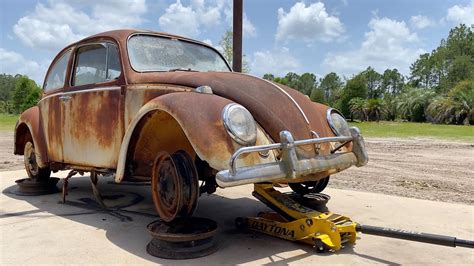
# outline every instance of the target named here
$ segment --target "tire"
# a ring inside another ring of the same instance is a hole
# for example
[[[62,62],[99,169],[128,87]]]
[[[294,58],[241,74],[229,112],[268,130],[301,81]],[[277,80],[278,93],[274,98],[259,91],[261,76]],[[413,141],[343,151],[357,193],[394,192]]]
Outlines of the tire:
[[[38,166],[37,161],[34,145],[31,141],[27,141],[25,144],[24,149],[24,161],[25,169],[30,179],[36,181],[45,181],[49,180],[51,172],[50,168],[48,167],[42,168]]]
[[[291,189],[296,193],[302,195],[308,194],[311,193],[319,193],[323,191],[326,187],[329,181],[329,175],[328,177],[321,179],[317,181],[310,181],[299,183],[290,183],[288,184]]]

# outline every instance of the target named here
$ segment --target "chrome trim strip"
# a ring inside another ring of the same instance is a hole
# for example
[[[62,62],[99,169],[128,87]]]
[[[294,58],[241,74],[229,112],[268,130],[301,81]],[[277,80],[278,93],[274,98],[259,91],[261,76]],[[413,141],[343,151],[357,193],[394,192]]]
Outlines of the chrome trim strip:
[[[61,96],[66,95],[72,95],[82,93],[92,92],[107,91],[120,90],[120,87],[118,86],[115,86],[111,87],[105,87],[97,88],[82,90],[73,91],[65,92],[53,93],[55,94],[48,95],[40,100],[39,102],[40,102],[51,97],[53,97],[61,95]]]
[[[287,96],[293,103],[297,108],[304,118],[306,123],[309,125],[310,124],[308,119],[306,115],[302,109],[299,105],[294,99],[291,95],[290,95],[278,85],[265,79],[262,79],[260,78],[249,74],[237,72],[233,72],[236,73],[238,73],[244,75],[250,76],[264,81],[274,86],[275,87]]]

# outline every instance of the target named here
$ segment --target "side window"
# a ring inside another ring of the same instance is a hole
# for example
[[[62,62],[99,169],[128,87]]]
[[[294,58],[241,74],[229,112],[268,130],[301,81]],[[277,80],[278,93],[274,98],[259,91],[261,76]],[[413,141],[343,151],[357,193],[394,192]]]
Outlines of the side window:
[[[75,68],[73,82],[72,86],[79,86],[81,85],[99,83],[115,79],[121,74],[120,62],[118,58],[118,50],[116,46],[112,44],[100,43],[102,44],[94,44],[80,47],[77,52]]]
[[[121,73],[121,67],[119,57],[118,49],[116,45],[108,43],[107,66],[107,80],[111,80],[115,79],[119,77]]]
[[[51,69],[46,79],[46,82],[44,87],[44,91],[47,92],[57,89],[62,88],[64,85],[67,67],[67,66],[71,52],[72,51],[67,51],[56,63]]]

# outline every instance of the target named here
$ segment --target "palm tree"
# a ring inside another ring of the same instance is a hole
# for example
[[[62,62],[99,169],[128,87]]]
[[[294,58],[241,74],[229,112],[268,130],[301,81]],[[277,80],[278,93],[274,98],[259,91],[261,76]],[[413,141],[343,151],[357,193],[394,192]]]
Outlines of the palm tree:
[[[355,117],[360,119],[361,120],[365,120],[368,118],[367,113],[367,107],[366,109],[367,102],[366,100],[358,97],[356,98],[354,98],[349,101],[350,112],[352,117]]]
[[[374,120],[378,122],[381,118],[383,113],[384,113],[384,103],[382,99],[376,98],[378,99],[371,99],[367,100],[366,104],[366,108],[367,120]]]
[[[420,122],[425,121],[425,110],[428,105],[435,94],[434,90],[422,88],[410,88],[399,97],[397,105],[398,112],[402,118],[412,121]]]
[[[428,106],[427,111],[433,118],[435,123],[458,124],[466,124],[464,125],[474,124],[474,80],[470,81],[464,81],[459,83],[449,92],[447,96],[442,96],[438,97]]]

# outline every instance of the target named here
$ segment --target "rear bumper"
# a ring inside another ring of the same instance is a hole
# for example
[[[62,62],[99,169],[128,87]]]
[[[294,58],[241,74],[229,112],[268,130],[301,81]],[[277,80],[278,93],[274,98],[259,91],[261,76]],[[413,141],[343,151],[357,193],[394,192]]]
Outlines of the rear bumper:
[[[239,148],[231,157],[228,170],[223,170],[217,173],[216,178],[217,184],[221,187],[229,187],[247,184],[263,182],[270,182],[285,179],[291,180],[302,176],[334,169],[340,171],[355,165],[359,167],[368,163],[368,157],[363,138],[357,128],[350,128],[351,136],[344,136],[320,138],[316,138],[294,141],[292,134],[287,131],[280,132],[280,143],[265,145]],[[334,142],[344,143],[352,142],[352,152],[336,153],[328,155],[323,155],[308,159],[298,159],[295,149],[298,146],[312,144]],[[282,153],[282,160],[274,162],[237,168],[235,164],[238,157],[244,154],[248,153],[270,151],[268,150],[281,149]]]

